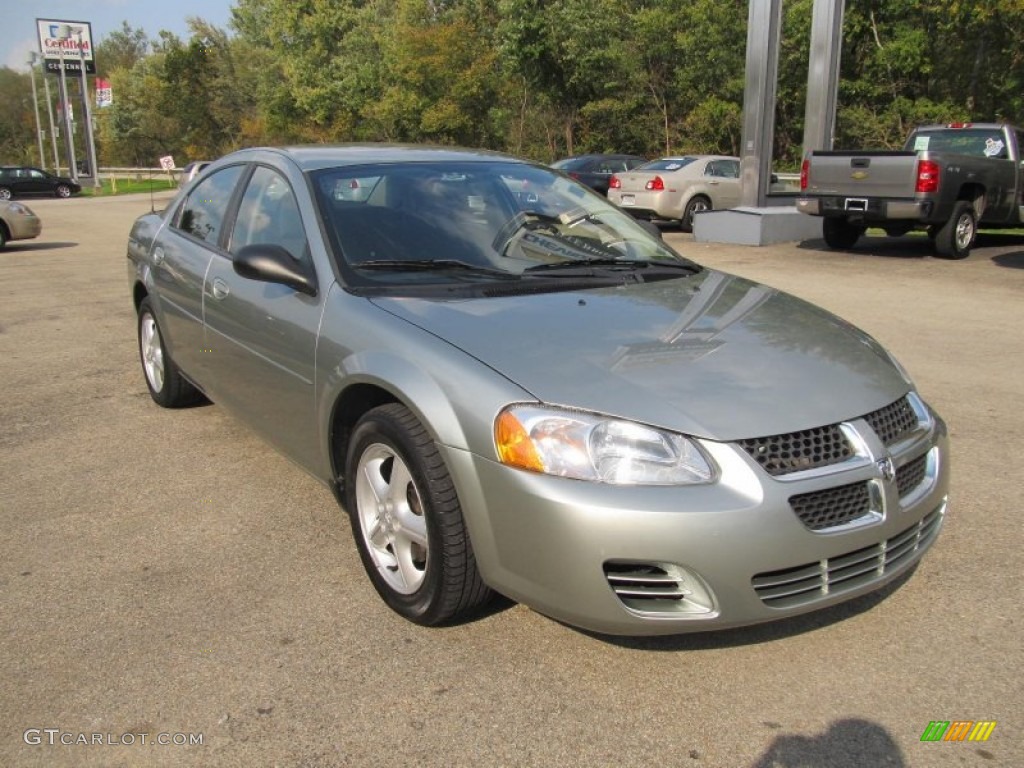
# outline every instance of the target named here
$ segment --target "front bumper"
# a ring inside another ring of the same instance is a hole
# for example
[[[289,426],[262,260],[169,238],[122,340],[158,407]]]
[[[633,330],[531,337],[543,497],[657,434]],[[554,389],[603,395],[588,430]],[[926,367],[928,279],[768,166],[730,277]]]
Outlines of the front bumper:
[[[701,441],[722,470],[720,480],[712,485],[670,488],[607,486],[514,470],[471,453],[449,449],[445,453],[457,485],[482,577],[496,590],[554,618],[597,632],[627,635],[677,634],[753,624],[816,610],[873,591],[912,567],[936,539],[945,516],[949,471],[946,426],[936,416],[926,430],[884,451],[897,477],[886,476],[874,443],[867,455],[834,467],[802,472],[785,480],[772,477],[736,445]],[[791,498],[862,483],[872,490],[872,515],[835,527],[812,531],[797,517]],[[899,472],[913,465],[916,473],[909,487]]]

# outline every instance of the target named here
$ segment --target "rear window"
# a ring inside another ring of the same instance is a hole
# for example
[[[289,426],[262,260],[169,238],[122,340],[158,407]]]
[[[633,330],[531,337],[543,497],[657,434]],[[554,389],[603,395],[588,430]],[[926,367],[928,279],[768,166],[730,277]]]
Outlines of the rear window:
[[[934,151],[1001,159],[1009,159],[1008,149],[1002,130],[995,128],[972,128],[968,129],[941,129],[918,131],[911,135],[905,148],[910,151]]]
[[[665,158],[649,162],[638,167],[636,170],[669,171],[675,171],[687,166],[697,159],[693,157],[680,157],[676,158]]]

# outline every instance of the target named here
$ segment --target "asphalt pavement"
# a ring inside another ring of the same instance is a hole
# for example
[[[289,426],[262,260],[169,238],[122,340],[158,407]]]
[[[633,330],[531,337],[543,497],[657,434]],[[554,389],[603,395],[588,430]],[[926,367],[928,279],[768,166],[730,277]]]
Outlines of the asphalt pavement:
[[[714,768],[832,768],[1024,765],[1024,644],[1021,633],[1024,452],[1024,236],[982,235],[970,258],[956,263],[930,258],[926,239],[866,238],[852,253],[830,253],[817,241],[757,248],[694,243],[691,237],[667,231],[667,241],[699,262],[766,282],[823,306],[872,333],[901,360],[951,429],[953,474],[949,513],[942,536],[914,573],[880,593],[787,622],[713,634],[638,639],[606,638],[575,630],[506,600],[475,621],[434,630],[414,626],[388,611],[365,578],[346,521],[330,493],[215,405],[168,412],[150,402],[138,360],[124,253],[131,221],[151,206],[146,195],[120,198],[27,201],[45,221],[41,238],[0,251],[0,766],[630,766]],[[931,721],[996,721],[986,742],[921,742]]]

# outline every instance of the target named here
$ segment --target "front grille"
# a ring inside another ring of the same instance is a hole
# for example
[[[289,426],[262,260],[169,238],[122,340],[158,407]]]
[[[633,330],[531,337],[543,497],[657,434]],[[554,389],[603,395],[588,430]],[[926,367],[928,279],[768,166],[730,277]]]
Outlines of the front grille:
[[[940,506],[917,523],[894,536],[875,545],[835,557],[786,569],[757,574],[752,579],[752,586],[765,606],[782,609],[806,606],[826,598],[855,590],[896,572],[915,562],[933,542],[940,529],[945,508]]]
[[[886,445],[891,445],[910,432],[918,426],[918,418],[906,396],[889,405],[863,417],[868,423],[882,442]]]
[[[871,511],[870,496],[867,482],[859,482],[851,484],[792,496],[789,500],[794,511],[806,527],[815,531],[842,525],[862,517]]]
[[[924,454],[919,457],[909,462],[897,470],[896,477],[896,483],[899,497],[903,498],[920,486],[921,483],[925,480],[927,468],[927,454]]]
[[[741,440],[736,443],[770,475],[779,476],[801,471],[839,464],[855,454],[839,423],[790,433]],[[920,421],[906,396],[889,405],[863,416],[882,442],[888,446],[898,441],[918,427]]]
[[[740,447],[771,475],[776,476],[838,463],[853,455],[851,447],[838,424],[791,433],[738,441]]]

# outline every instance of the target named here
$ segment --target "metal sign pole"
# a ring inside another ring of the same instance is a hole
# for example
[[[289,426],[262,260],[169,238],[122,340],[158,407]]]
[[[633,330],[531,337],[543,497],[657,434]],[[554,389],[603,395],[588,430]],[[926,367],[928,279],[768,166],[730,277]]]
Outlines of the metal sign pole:
[[[33,50],[29,55],[28,65],[32,88],[33,102],[40,163],[40,168],[45,169],[45,157],[43,141],[43,133],[39,114],[38,95],[35,78],[35,63],[37,55]]]
[[[59,49],[59,59],[60,95],[63,112],[65,131],[65,145],[69,163],[69,176],[76,184],[78,180],[72,126],[65,71],[65,64],[63,52],[63,45]],[[62,42],[68,38],[61,38]]]
[[[741,206],[762,207],[766,205],[772,163],[779,47],[781,24],[782,0],[751,0],[749,6],[743,120],[741,139]]]
[[[49,87],[49,81],[44,70],[44,75],[43,79],[45,96],[52,148],[54,168],[54,173],[60,176],[59,165],[59,157],[57,141],[57,134],[54,121],[52,100]]]
[[[77,47],[80,65],[82,92],[85,120],[85,132],[86,150],[88,154],[89,171],[95,188],[101,187],[97,165],[94,134],[93,132],[91,108],[87,81],[86,64],[83,49],[83,40],[80,30],[77,35]]]

